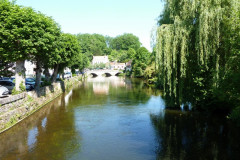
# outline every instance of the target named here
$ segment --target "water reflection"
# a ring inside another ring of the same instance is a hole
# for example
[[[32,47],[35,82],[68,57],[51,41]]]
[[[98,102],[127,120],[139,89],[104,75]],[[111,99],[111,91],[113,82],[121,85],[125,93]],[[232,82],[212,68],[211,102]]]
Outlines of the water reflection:
[[[0,135],[0,160],[13,160],[17,159],[22,160],[35,159],[33,160],[52,159],[68,159],[69,155],[73,154],[80,151],[81,134],[75,130],[74,125],[74,119],[73,112],[66,112],[65,105],[65,99],[64,95],[63,95],[47,105],[40,110],[17,125],[16,126]]]
[[[66,93],[64,100],[65,100],[64,103],[65,101],[65,106],[67,106],[69,102],[69,99],[72,95],[72,90],[71,89],[67,95]]]
[[[239,159],[240,155],[239,142],[240,142],[239,129],[234,127],[228,121],[217,118],[184,111],[165,110],[165,105],[160,92],[144,85],[143,81],[136,79],[132,79],[112,77],[105,77],[99,78],[97,77],[86,82],[63,95],[47,105],[40,110],[11,129],[0,135],[0,159],[3,160],[32,160],[52,159],[67,160],[83,159],[90,160],[94,159],[101,160],[142,160],[167,159]]]
[[[104,83],[100,82],[96,82],[98,83],[93,83],[93,92],[96,94],[103,94],[108,95],[109,91],[109,84]]]
[[[239,143],[234,142],[240,142],[239,135],[235,134],[240,132],[238,129],[231,125],[224,119],[220,119],[216,117],[210,117],[202,115],[186,112],[166,110],[164,115],[163,113],[157,115],[151,114],[151,120],[156,132],[157,142],[158,140],[158,146],[156,151],[157,155],[157,159],[187,159],[191,160],[206,159],[239,159],[240,153]]]
[[[45,128],[47,123],[47,117],[45,117],[42,121],[42,127]]]
[[[37,139],[36,138],[38,134],[38,128],[36,127],[32,128],[34,129],[29,130],[28,135],[28,141],[27,142],[29,149],[33,148],[33,145],[36,143]]]

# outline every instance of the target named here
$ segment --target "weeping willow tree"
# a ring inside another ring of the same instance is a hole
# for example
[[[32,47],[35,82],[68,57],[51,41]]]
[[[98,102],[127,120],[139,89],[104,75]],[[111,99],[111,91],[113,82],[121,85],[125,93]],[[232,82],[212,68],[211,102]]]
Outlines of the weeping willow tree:
[[[187,104],[189,101],[195,107],[207,105],[206,103],[212,103],[212,99],[214,98],[214,93],[221,85],[222,78],[226,73],[226,66],[229,65],[228,62],[232,55],[232,48],[229,48],[230,42],[226,35],[230,34],[226,30],[232,26],[226,22],[236,13],[239,13],[240,0],[165,0],[165,9],[159,20],[159,27],[157,31],[157,39],[156,68],[159,75],[158,77],[164,91],[164,95],[168,107],[180,107],[181,104]],[[234,23],[240,23],[238,16],[235,16]]]

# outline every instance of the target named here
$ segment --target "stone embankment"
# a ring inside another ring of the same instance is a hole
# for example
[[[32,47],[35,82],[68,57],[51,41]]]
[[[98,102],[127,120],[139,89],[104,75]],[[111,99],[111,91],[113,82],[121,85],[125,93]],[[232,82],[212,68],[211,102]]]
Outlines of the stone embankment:
[[[42,107],[46,104],[54,99],[60,95],[67,89],[71,88],[74,84],[78,84],[82,82],[82,78],[83,77],[79,76],[78,77],[74,77],[70,79],[66,79],[66,80],[54,83],[53,84],[49,86],[43,87],[38,91],[25,92],[18,95],[12,96],[6,98],[0,99],[0,133],[10,128],[16,124],[36,111]]]

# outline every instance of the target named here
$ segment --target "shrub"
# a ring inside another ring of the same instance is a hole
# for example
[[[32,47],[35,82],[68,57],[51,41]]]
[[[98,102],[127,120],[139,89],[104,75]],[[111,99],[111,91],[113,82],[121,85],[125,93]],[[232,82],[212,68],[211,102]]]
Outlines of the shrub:
[[[15,86],[12,91],[12,95],[16,95],[21,93],[21,91],[17,91]]]
[[[23,81],[22,81],[19,86],[20,90],[21,91],[17,91],[15,86],[12,91],[12,95],[16,95],[26,91],[26,88],[24,84],[23,85]]]
[[[23,84],[23,80],[20,84],[19,89],[20,87],[20,92],[22,92],[26,91],[26,86]]]
[[[240,106],[236,108],[235,108],[230,115],[230,119],[232,119],[234,121],[240,126]]]

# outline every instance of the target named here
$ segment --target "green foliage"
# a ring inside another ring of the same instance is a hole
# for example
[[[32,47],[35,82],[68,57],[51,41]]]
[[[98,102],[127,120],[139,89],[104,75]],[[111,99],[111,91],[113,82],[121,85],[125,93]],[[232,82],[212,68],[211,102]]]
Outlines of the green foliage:
[[[12,95],[16,95],[26,91],[26,88],[23,82],[21,82],[19,88],[21,89],[18,91],[17,92],[16,88],[15,86],[11,92]]]
[[[127,70],[125,74],[128,78],[129,77],[131,76],[131,71]]]
[[[239,44],[240,38],[240,4],[239,0],[200,0],[166,0],[165,9],[159,20],[159,27],[157,32],[156,59],[156,67],[159,81],[164,92],[164,96],[167,100],[170,107],[179,106],[190,101],[195,109],[202,109],[211,110],[210,106],[218,104],[218,109],[232,109],[228,106],[239,106],[239,94],[240,90],[239,83],[239,66],[240,48]],[[223,108],[219,102],[226,104]]]
[[[51,82],[46,80],[42,80],[44,81],[41,83],[41,87],[50,86],[51,84]]]
[[[78,34],[77,37],[78,40],[82,49],[82,52],[87,55],[90,60],[91,60],[92,56],[102,56],[108,54],[109,54],[109,50],[107,46],[105,37],[99,34]]]
[[[16,95],[21,93],[21,91],[17,91],[15,86],[11,92],[12,95]]]
[[[139,38],[132,34],[125,34],[112,38],[108,37],[108,46],[112,49],[109,56],[110,61],[117,61],[123,63],[125,63],[133,59],[135,55],[137,50],[139,49],[141,44],[139,40]]]
[[[96,64],[92,64],[88,67],[91,69],[103,69],[107,67],[108,67],[108,65],[103,63],[94,63]]]
[[[89,63],[89,59],[87,54],[82,54],[78,39],[74,36],[69,34],[62,34],[59,25],[51,18],[39,12],[34,11],[32,8],[19,6],[14,3],[7,0],[1,0],[0,7],[0,42],[0,54],[1,58],[0,63],[0,73],[6,75],[10,75],[8,68],[12,66],[11,64],[16,61],[20,61],[29,60],[36,64],[36,84],[40,86],[40,80],[41,68],[57,68],[55,73],[59,73],[58,68],[61,72],[65,67],[70,67],[73,69],[78,69],[83,70]],[[96,42],[92,47],[97,46],[97,47],[101,46],[103,42],[106,50],[105,38],[100,35],[94,35]],[[97,51],[96,47],[91,49],[95,52]],[[60,68],[55,67],[60,65]]]
[[[142,47],[138,49],[134,57],[133,58],[132,68],[133,76],[136,77],[142,77],[144,76],[144,72],[148,64],[149,56],[150,58],[150,53],[146,48]]]
[[[26,91],[26,88],[23,82],[21,82],[19,88],[20,88],[20,92],[22,92]]]
[[[116,37],[110,41],[110,48],[120,51],[118,50],[129,50],[131,48],[135,49],[133,50],[137,50],[139,49],[141,44],[139,40],[139,38],[132,34],[128,34],[126,33],[122,35]]]
[[[129,50],[122,50],[116,51],[118,50],[112,50],[111,54],[109,56],[109,60],[112,61],[117,61],[123,63],[125,63],[131,60],[135,54],[135,50],[130,48]]]
[[[240,107],[236,107],[232,112],[230,115],[230,118],[235,121],[236,121],[239,126],[240,124]]]
[[[153,63],[149,66],[147,66],[145,71],[144,72],[144,78],[151,81],[151,84],[153,80],[156,76],[155,68],[155,64]]]
[[[34,100],[33,97],[32,97],[29,95],[27,95],[27,100],[28,102],[32,102]]]

